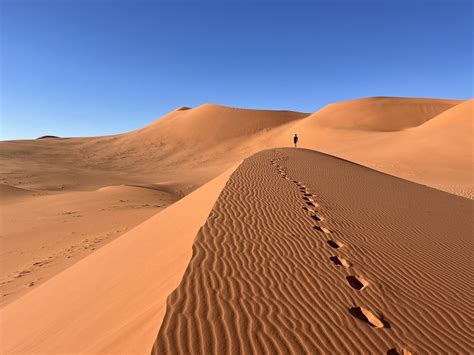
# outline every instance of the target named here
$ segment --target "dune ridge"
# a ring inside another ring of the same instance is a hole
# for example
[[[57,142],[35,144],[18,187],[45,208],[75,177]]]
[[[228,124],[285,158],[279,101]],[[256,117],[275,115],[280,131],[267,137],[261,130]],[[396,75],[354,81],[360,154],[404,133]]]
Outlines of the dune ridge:
[[[261,152],[245,160],[230,178],[195,240],[192,258],[179,286],[168,298],[166,314],[152,350],[152,354],[175,353],[392,353],[400,350],[405,353],[469,353],[473,351],[469,327],[470,311],[467,303],[470,298],[469,259],[472,202],[468,200],[374,171],[347,161],[308,150],[278,149]],[[310,209],[324,217],[323,221],[314,221]],[[340,241],[335,249],[326,242],[332,240]],[[439,220],[431,216],[445,216]],[[312,195],[312,201],[304,198]]]
[[[445,111],[463,102],[459,100],[431,99],[417,98],[374,97],[357,99],[328,105],[321,110],[314,113],[308,117],[308,120],[315,120],[319,126],[341,129],[353,129],[373,131],[397,131],[412,127],[416,127],[433,118]]]

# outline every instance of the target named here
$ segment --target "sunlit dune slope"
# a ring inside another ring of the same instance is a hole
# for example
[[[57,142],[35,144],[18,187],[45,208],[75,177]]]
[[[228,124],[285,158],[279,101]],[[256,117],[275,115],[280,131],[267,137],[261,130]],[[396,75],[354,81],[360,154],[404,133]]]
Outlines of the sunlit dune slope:
[[[212,104],[205,104],[192,109],[174,111],[142,129],[129,133],[126,137],[131,140],[138,139],[142,142],[147,139],[164,142],[170,145],[195,146],[221,143],[227,140],[242,137],[248,137],[259,132],[271,129],[289,122],[305,118],[310,114],[288,111],[254,110],[235,108]]]
[[[206,104],[192,109],[180,108],[171,112],[142,129],[113,136],[51,140],[28,140],[0,142],[0,163],[3,169],[2,179],[5,184],[43,190],[68,190],[95,189],[103,186],[136,183],[165,182],[180,180],[192,190],[224,170],[232,164],[255,150],[250,151],[245,145],[257,136],[272,138],[270,132],[274,129],[304,118],[309,114],[286,111],[256,110],[238,109],[210,104]],[[259,143],[256,149],[261,148]]]
[[[369,98],[352,100],[331,104],[316,112],[307,118],[307,121],[312,121],[320,127],[376,131],[398,131],[407,128],[419,126],[442,112],[458,104],[463,101],[457,100],[429,99],[421,98],[404,98],[382,97]]]

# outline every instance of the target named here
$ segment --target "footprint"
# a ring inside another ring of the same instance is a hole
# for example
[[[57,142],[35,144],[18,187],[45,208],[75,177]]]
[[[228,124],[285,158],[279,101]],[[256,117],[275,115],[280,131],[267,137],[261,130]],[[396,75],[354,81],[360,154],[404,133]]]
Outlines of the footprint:
[[[368,286],[368,281],[362,276],[354,276],[350,275],[352,276],[347,276],[346,278],[351,287],[358,290],[362,290]]]
[[[351,265],[347,260],[341,257],[336,256],[332,256],[331,255],[330,260],[333,261],[335,265],[341,266],[345,268],[349,268]]]
[[[328,240],[327,242],[330,247],[337,249],[342,247],[344,245],[341,242],[333,240]]]
[[[359,307],[354,307],[349,309],[350,314],[362,321],[366,322],[373,326],[375,328],[390,328],[390,324],[386,321],[384,320],[382,316],[378,316],[368,309],[367,308],[358,306]]]
[[[323,217],[318,215],[314,213],[310,216],[313,220],[318,221],[323,221],[324,219]]]
[[[31,272],[30,270],[23,270],[19,272],[13,277],[15,278],[19,278],[24,276]]]
[[[317,203],[315,202],[306,202],[307,205],[312,206],[318,208],[321,206]]]
[[[331,232],[328,228],[319,226],[314,226],[313,228],[326,234],[330,234]],[[328,242],[329,244],[329,241]],[[342,247],[342,244],[341,245]]]
[[[401,349],[399,350],[396,348],[391,348],[393,349],[389,349],[386,354],[389,355],[411,355],[413,354],[409,351],[405,349]]]

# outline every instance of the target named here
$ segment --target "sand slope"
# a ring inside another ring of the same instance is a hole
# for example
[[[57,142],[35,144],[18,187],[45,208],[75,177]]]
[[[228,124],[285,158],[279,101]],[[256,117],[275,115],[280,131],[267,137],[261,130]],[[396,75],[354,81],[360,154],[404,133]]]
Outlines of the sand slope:
[[[474,98],[456,106],[440,114],[422,125],[403,132],[398,140],[391,142],[391,146],[399,149],[392,148],[395,153],[393,159],[397,161],[402,161],[413,166],[417,165],[424,169],[422,183],[453,193],[474,199],[474,191],[473,146],[472,140],[473,134]]]
[[[351,129],[375,131],[397,131],[412,127],[418,126],[431,119],[446,110],[462,102],[458,100],[428,99],[420,98],[370,97],[370,98],[352,100],[331,104],[316,112],[309,116],[307,121],[315,121],[315,123],[322,127],[342,129]]]
[[[13,200],[25,199],[27,197],[31,196],[35,193],[34,192],[26,189],[19,188],[5,184],[0,184],[0,198],[3,202],[7,202]]]
[[[214,203],[233,169],[232,168],[201,188],[66,270],[29,293],[0,310],[1,328],[1,353],[105,353],[118,354],[149,353],[156,335],[156,328],[161,322],[165,309],[165,300],[169,293],[177,287],[191,255],[191,248],[195,235],[206,219]]]
[[[372,99],[353,100],[332,105],[298,122],[281,137],[281,143],[294,132],[299,132],[301,137],[301,146],[335,155],[387,173],[469,198],[474,196],[472,148],[472,110],[473,100],[462,102],[450,100],[370,98]],[[372,129],[364,129],[359,122],[371,118]],[[411,128],[406,128],[391,132],[397,122]],[[442,112],[436,116],[431,115],[436,112]]]
[[[0,284],[2,293],[0,307],[21,296],[84,257],[88,255],[173,203],[179,198],[175,193],[149,188],[130,186],[108,186],[95,191],[77,191],[51,194],[47,194],[13,188],[16,193],[7,200],[3,200],[1,211],[1,252]],[[3,189],[7,185],[0,185]]]
[[[384,353],[403,349],[416,353],[471,353],[470,309],[472,230],[472,201],[386,175],[349,162],[308,150],[279,149],[259,153],[245,160],[231,177],[194,242],[192,259],[179,286],[169,297],[166,315],[153,350],[154,354],[225,353]]]

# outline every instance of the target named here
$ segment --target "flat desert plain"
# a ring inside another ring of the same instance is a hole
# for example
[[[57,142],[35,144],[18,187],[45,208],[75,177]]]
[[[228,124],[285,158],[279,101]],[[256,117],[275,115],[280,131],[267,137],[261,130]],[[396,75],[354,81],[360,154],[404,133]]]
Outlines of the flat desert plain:
[[[124,354],[205,353],[473,353],[470,316],[473,187],[472,138],[474,100],[465,101],[436,99],[375,97],[331,104],[314,113],[242,109],[206,104],[193,108],[181,107],[139,130],[112,136],[81,138],[46,138],[0,142],[1,252],[0,348],[2,353],[120,353]],[[294,133],[301,137],[297,149],[291,147]]]

